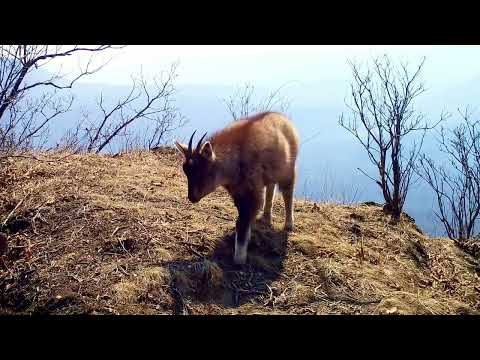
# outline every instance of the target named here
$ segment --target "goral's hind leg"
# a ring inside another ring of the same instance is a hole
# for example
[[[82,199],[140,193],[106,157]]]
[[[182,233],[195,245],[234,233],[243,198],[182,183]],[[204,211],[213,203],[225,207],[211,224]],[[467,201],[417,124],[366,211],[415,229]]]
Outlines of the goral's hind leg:
[[[283,196],[285,207],[285,222],[284,231],[292,231],[294,227],[293,208],[293,200],[294,182],[294,176],[290,181],[285,183],[279,184]]]
[[[271,183],[266,186],[266,190],[265,201],[263,212],[262,221],[269,225],[271,225],[272,221],[272,215],[271,215],[275,194],[275,183]]]

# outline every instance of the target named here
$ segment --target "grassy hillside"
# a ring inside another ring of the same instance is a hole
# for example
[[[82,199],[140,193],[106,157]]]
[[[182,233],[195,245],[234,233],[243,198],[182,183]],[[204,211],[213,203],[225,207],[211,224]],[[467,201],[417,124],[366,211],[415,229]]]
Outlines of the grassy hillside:
[[[218,191],[194,205],[186,200],[186,179],[181,170],[180,159],[172,149],[166,149],[156,153],[133,153],[115,157],[94,155],[36,154],[37,159],[17,158],[9,162],[0,180],[0,222],[4,224],[0,241],[9,245],[0,262],[0,313],[103,314],[464,314],[480,312],[480,286],[478,261],[458,248],[453,241],[426,237],[406,215],[398,226],[391,225],[379,206],[373,205],[344,206],[297,200],[295,204],[296,230],[289,234],[281,231],[283,220],[283,203],[278,196],[274,208],[274,228],[258,224],[253,233],[247,266],[234,267],[232,259],[236,211],[226,192]]]

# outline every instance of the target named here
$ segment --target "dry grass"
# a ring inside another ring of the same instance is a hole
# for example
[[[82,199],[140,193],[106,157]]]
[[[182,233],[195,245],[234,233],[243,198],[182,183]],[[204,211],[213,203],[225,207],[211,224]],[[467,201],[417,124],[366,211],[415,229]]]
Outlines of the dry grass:
[[[448,239],[435,239],[422,235],[414,224],[404,217],[398,226],[391,225],[379,206],[344,206],[296,200],[296,230],[289,234],[281,231],[283,215],[282,200],[275,203],[273,229],[258,224],[254,231],[247,266],[239,268],[232,265],[233,235],[236,211],[226,193],[220,190],[192,206],[186,198],[186,184],[177,155],[173,151],[166,149],[156,154],[141,152],[114,157],[92,155],[36,154],[40,160],[17,158],[9,163],[0,182],[0,219],[8,244],[5,255],[0,259],[0,313],[167,314],[472,314],[480,311],[480,286],[477,260],[464,252]]]

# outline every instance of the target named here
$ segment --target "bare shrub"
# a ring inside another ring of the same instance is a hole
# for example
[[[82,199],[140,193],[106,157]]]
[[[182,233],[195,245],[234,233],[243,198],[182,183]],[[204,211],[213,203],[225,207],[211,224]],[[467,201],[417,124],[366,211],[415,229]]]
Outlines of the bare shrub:
[[[255,92],[255,86],[251,83],[247,82],[242,86],[238,86],[232,95],[227,98],[223,99],[229,113],[234,120],[236,120],[247,117],[256,113],[270,111],[287,112],[290,106],[290,101],[286,98],[281,96],[281,91],[285,84],[270,93],[264,98],[260,100],[257,100],[258,96]]]
[[[378,176],[374,178],[361,169],[358,169],[375,182],[380,187],[386,204],[385,208],[391,215],[394,222],[399,220],[408,192],[409,186],[411,182],[415,163],[421,150],[426,131],[433,128],[438,124],[430,125],[425,119],[423,114],[417,112],[413,105],[414,100],[425,91],[424,85],[418,81],[425,59],[423,59],[411,73],[407,64],[393,65],[389,57],[385,55],[381,58],[373,58],[373,64],[365,72],[361,72],[358,64],[350,62],[354,80],[351,85],[351,102],[346,104],[351,113],[351,118],[347,120],[342,113],[339,124],[349,132],[359,141],[366,151],[369,159],[378,171]],[[415,133],[420,134],[416,139],[408,136]]]
[[[73,96],[65,91],[71,88],[80,78],[97,73],[106,63],[93,67],[94,55],[113,47],[109,45],[88,47],[72,46],[31,45],[0,45],[0,156],[8,156],[17,151],[34,148],[40,148],[45,143],[48,132],[48,125],[53,119],[70,110],[73,100]],[[53,61],[69,57],[74,57],[81,53],[91,53],[86,65],[80,68],[72,80],[67,80],[60,67],[56,73],[52,74],[44,70],[46,65]]]
[[[174,82],[176,75],[176,67],[175,63],[168,72],[163,73],[149,82],[140,71],[139,76],[132,76],[132,84],[128,94],[109,105],[104,95],[100,95],[96,102],[99,110],[97,114],[85,113],[77,125],[62,141],[63,146],[73,147],[77,151],[98,153],[105,152],[115,152],[114,148],[122,152],[137,149],[152,149],[164,143],[166,136],[186,123],[186,119],[180,113],[174,102],[175,89]]]
[[[464,110],[457,109],[462,120],[453,130],[447,130],[442,127],[439,133],[438,146],[441,153],[445,155],[446,163],[439,164],[430,157],[424,154],[420,157],[418,170],[421,176],[435,193],[437,204],[436,216],[442,223],[449,238],[461,241],[467,240],[475,236],[475,229],[480,213],[480,120],[473,120],[473,115],[468,107]]]

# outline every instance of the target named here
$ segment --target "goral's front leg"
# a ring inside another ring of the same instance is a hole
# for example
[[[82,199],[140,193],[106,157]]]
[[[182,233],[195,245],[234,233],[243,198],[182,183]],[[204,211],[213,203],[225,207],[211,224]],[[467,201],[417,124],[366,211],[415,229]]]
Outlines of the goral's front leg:
[[[249,221],[241,216],[239,216],[236,225],[235,243],[234,262],[236,264],[242,265],[246,263],[248,247],[251,235],[251,225]]]
[[[236,206],[239,214],[236,224],[235,248],[234,259],[234,264],[245,264],[247,258],[248,246],[251,236],[251,228],[262,201],[261,187],[258,191],[251,191],[244,195],[235,197],[234,200]]]

